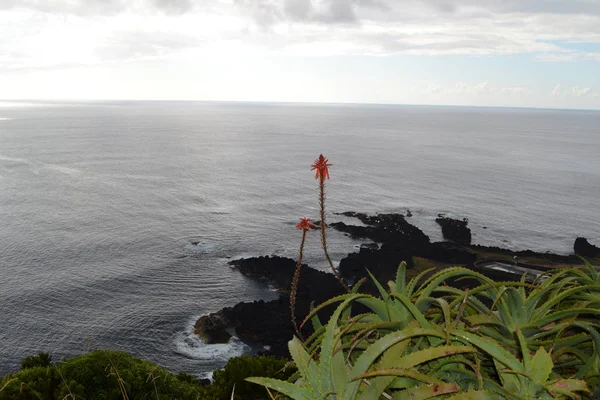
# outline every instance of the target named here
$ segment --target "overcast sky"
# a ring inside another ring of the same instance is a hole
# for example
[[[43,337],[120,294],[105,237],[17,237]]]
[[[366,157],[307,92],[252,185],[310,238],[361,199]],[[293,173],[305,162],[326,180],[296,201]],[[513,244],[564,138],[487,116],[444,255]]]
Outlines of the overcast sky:
[[[0,99],[164,99],[290,101],[516,106],[600,109],[600,0],[212,0],[0,0]]]

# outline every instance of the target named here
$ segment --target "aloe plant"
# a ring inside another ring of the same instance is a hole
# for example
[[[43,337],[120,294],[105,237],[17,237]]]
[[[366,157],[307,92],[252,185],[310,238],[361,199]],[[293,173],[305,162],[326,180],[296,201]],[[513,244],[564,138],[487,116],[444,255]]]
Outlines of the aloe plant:
[[[406,279],[406,264],[401,263],[395,281],[388,283],[388,290],[371,276],[379,292],[379,297],[359,293],[355,286],[352,293],[336,297],[313,309],[304,322],[312,321],[315,333],[303,343],[296,338],[289,343],[290,353],[299,370],[298,376],[288,383],[262,377],[248,379],[295,399],[334,399],[355,400],[390,399],[565,399],[594,398],[598,393],[600,336],[598,332],[598,275],[594,268],[559,270],[532,284],[524,282],[495,282],[476,272],[463,268],[452,268],[433,274],[426,272],[410,280]],[[480,285],[469,290],[444,285],[448,280],[474,278]],[[316,316],[320,309],[334,304],[339,304],[328,323],[323,326]],[[353,304],[361,304],[369,312],[358,314],[353,311]]]

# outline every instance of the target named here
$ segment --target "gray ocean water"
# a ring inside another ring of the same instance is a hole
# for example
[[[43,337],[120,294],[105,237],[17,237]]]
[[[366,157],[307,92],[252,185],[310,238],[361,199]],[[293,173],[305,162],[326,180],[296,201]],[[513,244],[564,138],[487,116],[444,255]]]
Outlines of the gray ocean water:
[[[298,217],[317,216],[316,183],[309,166],[321,152],[333,163],[327,187],[329,211],[404,212],[410,208],[413,221],[435,240],[442,238],[434,219],[438,213],[469,219],[475,243],[521,249],[569,253],[577,236],[583,236],[600,246],[600,112],[444,107],[167,102],[0,103],[0,374],[16,370],[22,358],[42,350],[52,352],[55,359],[73,356],[92,348],[117,348],[154,361],[174,371],[184,371],[200,376],[224,365],[228,357],[250,350],[235,340],[226,345],[205,345],[190,332],[196,317],[245,300],[268,299],[277,295],[265,285],[246,279],[226,264],[232,258],[273,254],[295,257],[300,233],[293,228]],[[331,246],[338,261],[359,243],[332,231]],[[314,267],[324,269],[316,236],[309,238],[307,260]]]

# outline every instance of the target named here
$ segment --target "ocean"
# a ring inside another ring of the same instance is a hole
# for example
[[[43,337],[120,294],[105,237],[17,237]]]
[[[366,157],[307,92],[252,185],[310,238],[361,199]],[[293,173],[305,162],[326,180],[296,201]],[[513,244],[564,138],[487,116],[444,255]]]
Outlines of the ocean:
[[[600,112],[458,107],[188,102],[0,102],[0,374],[18,370],[20,359],[40,351],[51,352],[55,360],[98,348],[120,349],[158,363],[175,372],[183,371],[202,377],[223,366],[228,358],[253,350],[235,339],[225,345],[206,345],[191,332],[197,317],[243,301],[274,298],[278,295],[266,284],[247,279],[227,264],[231,259],[264,255],[295,257],[301,233],[294,228],[299,217],[318,217],[317,184],[309,166],[321,152],[331,160],[331,180],[327,181],[328,221],[347,220],[333,213],[347,211],[412,213],[410,220],[434,240],[442,240],[440,229],[434,221],[438,213],[469,219],[474,243],[568,254],[579,235],[600,246]],[[330,247],[337,262],[361,243],[331,231]],[[317,234],[308,237],[306,260],[312,267],[326,270]]]

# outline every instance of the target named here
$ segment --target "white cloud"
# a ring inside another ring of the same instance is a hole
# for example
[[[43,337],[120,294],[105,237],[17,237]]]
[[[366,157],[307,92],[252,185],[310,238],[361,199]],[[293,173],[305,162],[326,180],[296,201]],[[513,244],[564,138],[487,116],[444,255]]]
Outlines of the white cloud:
[[[195,2],[187,0],[0,0],[0,69],[57,67],[63,65],[98,63],[115,59],[128,60],[147,56],[160,57],[193,48],[217,49],[221,52],[233,51],[241,45],[253,51],[307,56],[416,54],[423,55],[455,54],[477,56],[534,53],[542,61],[570,61],[578,59],[600,60],[600,53],[569,50],[555,43],[567,42],[600,43],[600,2],[573,0],[569,2],[462,0],[393,1],[388,0],[216,0],[209,2]]]
[[[571,92],[573,96],[580,97],[588,95],[592,93],[592,89],[588,87],[584,88],[581,88],[577,86],[573,87],[572,86]]]
[[[440,85],[430,84],[426,90],[424,91],[427,93],[436,94],[434,93],[439,93],[442,91],[442,87]]]
[[[552,91],[552,96],[563,96],[580,98],[581,97],[597,97],[598,93],[590,87],[586,87],[574,86],[563,90],[562,86],[559,84],[557,84]]]
[[[468,84],[462,81],[458,81],[453,85],[449,85],[429,84],[423,91],[424,93],[431,94],[459,94],[471,96],[475,96],[491,94],[514,95],[531,95],[534,91],[530,88],[526,87],[514,86],[506,87],[493,85],[486,81]]]
[[[559,84],[557,84],[553,89],[551,93],[553,95],[551,96],[556,96],[560,95],[561,91],[561,85]]]

